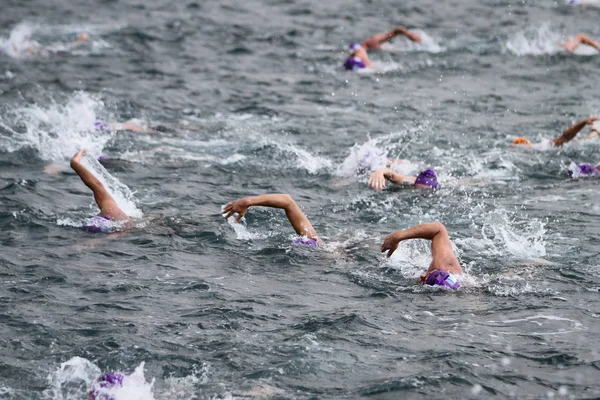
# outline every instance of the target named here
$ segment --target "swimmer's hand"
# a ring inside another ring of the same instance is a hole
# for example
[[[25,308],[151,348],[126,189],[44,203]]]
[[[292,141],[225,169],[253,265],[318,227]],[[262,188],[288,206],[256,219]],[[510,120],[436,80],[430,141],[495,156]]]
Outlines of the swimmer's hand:
[[[76,44],[85,42],[89,40],[89,34],[85,32],[82,32],[84,33],[79,34],[74,43],[76,43]]]
[[[368,185],[374,189],[377,190],[381,190],[385,188],[386,187],[386,183],[385,174],[387,170],[386,168],[381,168],[372,173],[368,181]]]
[[[76,164],[80,163],[81,159],[81,157],[85,156],[87,153],[87,149],[81,149],[74,155],[71,161],[71,164],[76,163]]]
[[[221,213],[227,219],[232,216],[236,213],[239,215],[235,218],[235,223],[239,223],[242,217],[244,216],[251,204],[248,198],[243,198],[231,202],[227,204],[224,208]]]
[[[414,42],[421,43],[422,39],[420,35],[414,32],[410,31],[404,27],[399,27],[397,28],[396,29],[396,34],[401,34],[405,36],[410,40]]]
[[[381,251],[382,253],[386,251],[388,251],[387,255],[385,256],[388,258],[394,253],[398,246],[399,240],[396,238],[394,233],[391,233],[385,238],[383,243],[381,247]]]

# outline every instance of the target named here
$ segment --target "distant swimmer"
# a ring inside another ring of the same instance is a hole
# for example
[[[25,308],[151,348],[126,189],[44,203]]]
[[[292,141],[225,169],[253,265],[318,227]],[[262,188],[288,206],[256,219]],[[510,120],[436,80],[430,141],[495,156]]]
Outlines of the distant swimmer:
[[[458,277],[463,274],[461,267],[454,253],[451,241],[444,225],[438,222],[432,222],[419,225],[403,230],[399,230],[390,234],[385,238],[381,248],[381,252],[388,251],[387,256],[388,258],[397,250],[398,244],[402,241],[410,239],[424,239],[431,240],[432,261],[426,273],[420,275],[420,283],[435,286],[441,286],[453,289],[457,289],[461,286]]]
[[[239,222],[246,213],[249,208],[253,206],[261,206],[281,209],[285,210],[286,215],[293,228],[300,237],[297,238],[290,244],[295,245],[299,244],[317,247],[325,245],[324,243],[316,232],[308,219],[290,195],[286,194],[267,194],[251,197],[245,197],[228,203],[221,212],[226,219],[237,213],[235,218],[235,222]]]
[[[600,52],[600,44],[592,39],[588,36],[581,33],[576,35],[572,38],[561,45],[566,50],[570,52],[574,52],[581,44],[587,45],[595,49]]]
[[[111,123],[100,120],[96,120],[94,123],[94,129],[102,131],[130,131],[140,133],[157,133],[159,130],[149,127],[140,124],[133,120],[121,123]]]
[[[575,124],[567,129],[558,137],[549,141],[549,144],[556,147],[559,147],[572,140],[586,125],[590,125],[590,134],[588,135],[588,139],[598,135],[597,134],[596,127],[594,126],[594,122],[600,120],[599,115],[594,117],[590,117],[580,121]],[[534,146],[527,138],[523,137],[519,137],[512,142],[513,145],[528,146]]]
[[[100,214],[88,219],[84,224],[83,229],[90,232],[99,233],[110,233],[116,230],[115,222],[120,223],[126,222],[130,220],[126,213],[123,212],[101,182],[84,166],[81,163],[81,158],[87,153],[87,149],[82,149],[74,155],[70,163],[71,167],[79,176],[85,185],[89,187],[93,192],[95,201],[100,209]]]
[[[360,43],[352,43],[350,46],[351,53],[344,63],[344,69],[354,71],[366,68],[374,68],[373,64],[369,59],[367,51],[381,49],[382,44],[399,35],[403,35],[414,42],[420,43],[422,39],[417,33],[410,31],[404,27],[398,27],[387,32],[375,35]]]
[[[388,168],[381,168],[372,173],[367,184],[376,190],[383,190],[386,186],[386,180],[396,184],[403,184],[413,186],[417,188],[432,189],[438,189],[438,184],[437,175],[433,169],[428,169],[423,171],[417,176],[408,176],[397,173]]]
[[[45,46],[41,45],[34,41],[29,43],[28,45],[22,48],[17,47],[17,45],[13,43],[12,45],[12,49],[15,55],[21,55],[25,54],[34,55],[45,55],[58,54],[65,53],[83,44],[88,41],[90,37],[88,33],[82,32],[84,33],[79,34],[75,40],[66,44],[63,44],[59,46]]]

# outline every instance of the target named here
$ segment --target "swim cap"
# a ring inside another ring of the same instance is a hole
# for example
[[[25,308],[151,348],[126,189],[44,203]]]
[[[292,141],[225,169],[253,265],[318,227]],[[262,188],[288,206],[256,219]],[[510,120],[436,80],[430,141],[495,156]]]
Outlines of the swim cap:
[[[95,129],[103,131],[108,130],[110,130],[110,125],[104,121],[98,120],[94,122],[94,125]]]
[[[350,57],[345,61],[344,65],[344,69],[349,70],[356,71],[360,69],[366,68],[366,64],[365,63],[361,58],[357,57]]]
[[[104,216],[97,215],[87,220],[84,224],[82,228],[86,231],[93,233],[110,233],[116,231],[116,228],[113,222],[108,218]]]
[[[124,374],[117,372],[107,373],[103,375],[94,382],[91,389],[88,393],[88,395],[91,399],[98,400],[114,400],[114,398],[105,394],[100,393],[102,392],[115,387],[123,387],[123,382]]]
[[[425,283],[432,286],[441,286],[446,287],[452,289],[458,289],[460,286],[460,284],[454,275],[451,274],[446,271],[434,270],[428,276]]]
[[[302,237],[298,237],[291,242],[291,245],[306,245],[314,247],[318,247],[318,242],[312,238],[304,237],[300,236]]]
[[[97,160],[100,161],[104,161],[108,158],[107,157],[103,155],[99,155],[101,156],[98,156]]]
[[[599,175],[600,171],[596,167],[592,165],[587,163],[582,163],[584,164],[576,164],[573,170],[572,169],[568,170],[569,176],[577,178],[577,177],[582,176],[590,176]]]
[[[415,185],[418,185],[416,184],[427,186],[433,189],[435,189],[438,187],[438,183],[436,174],[434,170],[432,169],[427,169],[420,173],[417,177],[415,181]]]
[[[353,51],[355,51],[361,48],[362,46],[358,43],[351,43],[349,46],[349,48]]]
[[[525,145],[530,146],[532,145],[530,141],[524,137],[519,137],[512,142],[513,145]]]

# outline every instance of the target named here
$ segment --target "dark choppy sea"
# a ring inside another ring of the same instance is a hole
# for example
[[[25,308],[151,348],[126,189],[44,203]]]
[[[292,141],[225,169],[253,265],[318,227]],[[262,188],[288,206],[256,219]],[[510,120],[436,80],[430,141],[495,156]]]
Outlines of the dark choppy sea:
[[[600,9],[547,0],[359,1],[328,0],[164,1],[150,0],[78,1],[2,0],[0,18],[0,399],[85,399],[87,387],[103,371],[125,371],[139,378],[114,396],[118,399],[295,399],[600,398],[599,209],[598,180],[569,180],[565,169],[573,162],[600,163],[600,141],[574,142],[561,149],[516,149],[508,144],[523,134],[538,142],[552,138],[576,120],[600,113],[599,56],[585,49],[573,56],[560,52],[560,41],[580,31],[600,40]],[[78,230],[83,220],[97,212],[90,192],[67,167],[68,159],[81,147],[120,161],[109,167],[112,189],[132,214],[144,215],[135,231],[114,241]],[[437,219],[447,225],[466,273],[462,288],[454,293],[421,287],[414,280],[429,264],[428,243],[409,241],[388,261],[377,250],[384,236],[394,230]],[[281,211],[253,208],[244,225],[234,227],[218,215],[223,204],[238,197],[269,192],[291,193],[329,245],[324,250],[289,246],[293,233]],[[438,171],[442,188],[434,193],[407,189],[376,192],[366,186],[366,176],[353,174],[362,154],[372,148],[385,149],[390,156],[408,160],[399,169],[410,174],[431,166]],[[400,38],[372,56],[380,73],[347,73],[340,69],[348,44],[399,24],[415,28],[425,39],[419,46]],[[161,128],[157,134],[95,132],[96,119],[112,122],[131,119]],[[90,41],[75,49],[64,45],[82,31],[90,33]],[[28,46],[45,46],[48,51],[33,55],[24,54]],[[64,172],[44,173],[51,162],[67,168]]]

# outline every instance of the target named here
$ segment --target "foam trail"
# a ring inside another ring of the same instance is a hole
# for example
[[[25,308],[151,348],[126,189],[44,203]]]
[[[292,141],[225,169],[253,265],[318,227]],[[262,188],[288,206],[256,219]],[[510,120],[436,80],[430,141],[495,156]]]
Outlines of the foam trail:
[[[240,223],[235,223],[235,219],[239,215],[236,213],[227,219],[228,224],[232,227],[236,234],[237,239],[243,240],[247,240],[267,238],[269,235],[252,232],[247,229],[245,222],[245,218],[241,218]],[[221,212],[223,213],[224,206],[221,206]]]
[[[286,153],[291,153],[296,156],[297,160],[296,164],[300,169],[304,169],[313,175],[322,169],[329,169],[332,167],[332,163],[328,160],[324,158],[310,154],[308,151],[298,148],[291,144],[283,144],[276,142],[273,144],[278,147],[282,151]]]
[[[28,147],[34,148],[42,159],[49,161],[68,160],[81,148],[87,148],[90,153],[99,155],[103,147],[111,138],[111,134],[105,131],[98,131],[93,127],[98,115],[104,108],[103,102],[84,92],[76,92],[65,105],[53,103],[45,107],[37,105],[33,105],[20,108],[11,113],[17,115],[13,122],[6,121],[6,116],[2,117],[2,125],[5,130],[11,133],[10,137],[1,137],[2,150],[11,152]],[[18,125],[15,129],[9,125]]]
[[[57,370],[49,374],[47,378],[49,386],[43,393],[43,398],[49,400],[79,400],[84,399],[95,381],[102,373],[99,367],[87,359],[79,357],[74,357],[69,360],[61,364]],[[152,391],[154,381],[147,383],[144,377],[144,363],[141,363],[132,374],[129,374],[123,381],[123,386],[110,389],[102,389],[101,394],[105,394],[115,400],[155,400]]]
[[[140,218],[143,214],[136,206],[133,193],[130,189],[116,178],[108,173],[108,171],[94,158],[88,155],[87,155],[81,159],[82,164],[92,172],[102,183],[109,192],[121,210],[126,213],[129,217]]]

